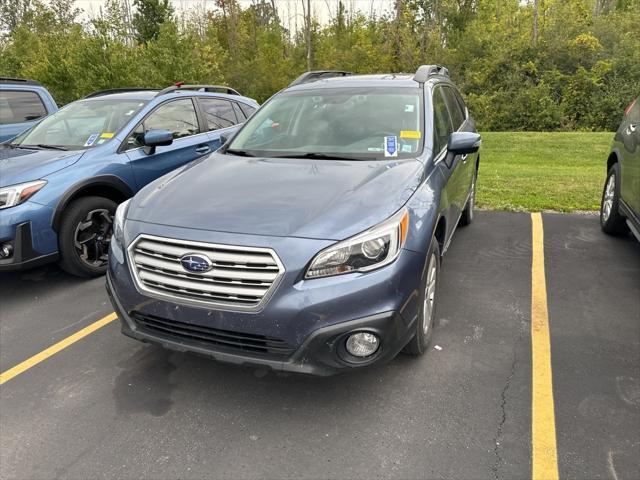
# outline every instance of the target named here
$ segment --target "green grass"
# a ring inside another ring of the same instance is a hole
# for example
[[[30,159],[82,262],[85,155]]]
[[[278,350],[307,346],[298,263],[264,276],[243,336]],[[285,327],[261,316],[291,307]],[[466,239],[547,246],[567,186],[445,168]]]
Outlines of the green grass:
[[[597,210],[606,173],[606,162],[613,137],[610,132],[578,132],[574,133],[556,132],[543,133],[531,132],[484,132],[482,136],[481,160],[478,180],[477,203],[479,208],[524,211],[555,210],[565,212],[580,210]]]

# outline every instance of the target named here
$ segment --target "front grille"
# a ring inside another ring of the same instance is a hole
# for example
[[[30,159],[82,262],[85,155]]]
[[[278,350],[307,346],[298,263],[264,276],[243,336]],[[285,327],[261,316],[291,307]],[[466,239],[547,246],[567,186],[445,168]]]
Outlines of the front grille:
[[[282,264],[272,250],[264,248],[242,247],[193,242],[142,235],[135,240],[129,248],[129,256],[135,281],[141,291],[176,302],[210,306],[222,306],[230,309],[255,310],[263,305],[276,287],[284,271]],[[185,269],[180,262],[181,257],[192,254],[203,255],[210,259],[214,269],[205,272],[192,272]]]
[[[132,311],[131,316],[139,330],[155,335],[192,344],[201,345],[206,347],[213,346],[220,350],[239,351],[248,353],[268,355],[275,357],[286,357],[293,353],[294,349],[288,346],[285,341],[277,338],[251,334],[241,333],[195,325]]]

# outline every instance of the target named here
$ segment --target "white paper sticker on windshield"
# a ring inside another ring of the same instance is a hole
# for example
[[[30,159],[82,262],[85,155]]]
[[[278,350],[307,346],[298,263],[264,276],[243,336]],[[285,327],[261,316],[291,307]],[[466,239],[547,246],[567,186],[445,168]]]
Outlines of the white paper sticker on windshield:
[[[95,142],[99,135],[99,133],[94,133],[89,136],[84,145],[86,147],[90,146]]]
[[[385,157],[397,157],[398,151],[397,136],[388,136],[384,138],[384,153]]]
[[[408,144],[403,144],[401,147],[402,152],[405,153],[411,153],[412,151],[412,146]]]
[[[405,104],[405,112],[413,112],[414,110],[414,105],[412,104]]]

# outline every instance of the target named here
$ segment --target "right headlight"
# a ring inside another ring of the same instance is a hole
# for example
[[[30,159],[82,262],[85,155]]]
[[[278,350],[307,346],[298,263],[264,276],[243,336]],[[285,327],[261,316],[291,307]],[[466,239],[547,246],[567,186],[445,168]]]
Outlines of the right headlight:
[[[47,181],[43,180],[34,181],[0,188],[0,209],[6,209],[23,203],[35,194],[46,185]]]
[[[119,246],[124,246],[124,223],[130,200],[130,198],[120,204],[117,208],[114,216],[113,229],[113,239]]]
[[[312,261],[305,275],[307,279],[338,275],[357,271],[362,272],[379,268],[392,262],[396,259],[406,239],[408,228],[408,212],[405,208],[387,220],[368,230],[349,239],[337,243],[318,253]]]

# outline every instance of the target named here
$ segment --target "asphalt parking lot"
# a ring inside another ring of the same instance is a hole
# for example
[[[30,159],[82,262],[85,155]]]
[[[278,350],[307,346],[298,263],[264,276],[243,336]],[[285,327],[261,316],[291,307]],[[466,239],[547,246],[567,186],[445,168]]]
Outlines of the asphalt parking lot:
[[[0,478],[14,478],[401,478],[512,479],[532,476],[532,217],[525,213],[479,212],[473,225],[458,230],[444,261],[434,340],[427,356],[417,359],[401,355],[389,364],[357,373],[325,378],[312,378],[222,365],[194,355],[174,353],[122,337],[114,321],[5,382],[0,389]],[[630,236],[620,239],[601,234],[596,216],[543,214],[544,249],[559,478],[640,479],[640,245]],[[66,275],[53,266],[32,271],[0,275],[0,371],[4,372],[111,312],[102,280],[82,281]]]

